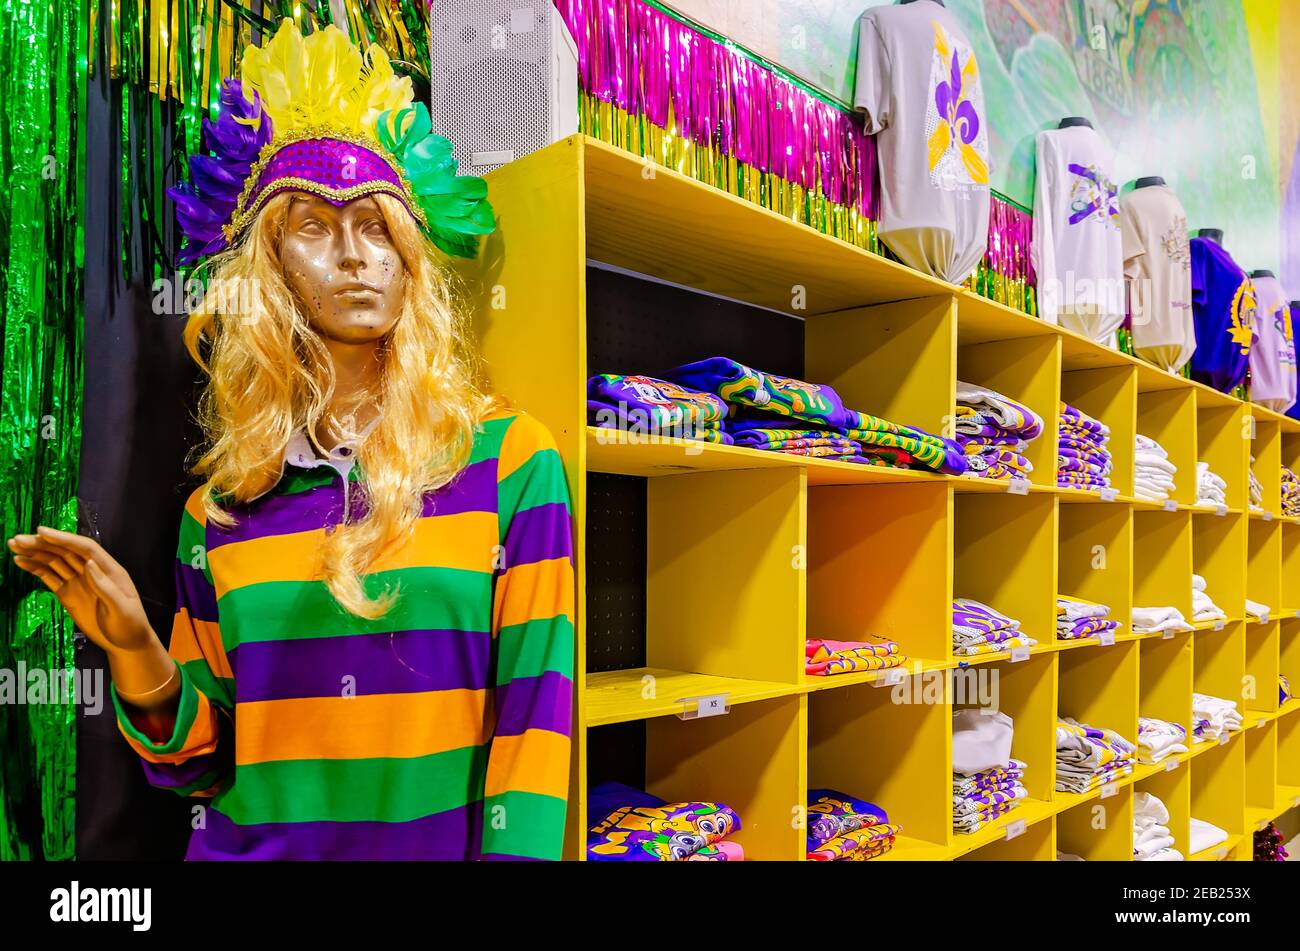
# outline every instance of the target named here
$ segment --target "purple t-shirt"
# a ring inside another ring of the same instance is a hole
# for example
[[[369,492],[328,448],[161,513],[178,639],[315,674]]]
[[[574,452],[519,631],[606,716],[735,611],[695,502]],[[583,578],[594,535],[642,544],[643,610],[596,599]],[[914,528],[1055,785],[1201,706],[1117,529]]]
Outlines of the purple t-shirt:
[[[1191,374],[1193,378],[1226,393],[1243,383],[1249,363],[1249,351],[1255,337],[1254,327],[1256,304],[1253,284],[1229,253],[1214,241],[1200,237],[1191,239],[1190,244],[1196,347],[1191,360]]]

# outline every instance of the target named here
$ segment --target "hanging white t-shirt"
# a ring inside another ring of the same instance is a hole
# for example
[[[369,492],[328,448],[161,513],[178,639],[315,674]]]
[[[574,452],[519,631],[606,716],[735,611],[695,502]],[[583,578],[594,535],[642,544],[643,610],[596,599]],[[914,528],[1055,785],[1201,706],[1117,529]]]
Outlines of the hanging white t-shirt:
[[[1122,326],[1126,307],[1118,192],[1113,176],[1114,154],[1092,127],[1075,126],[1040,132],[1036,139],[1037,164],[1031,258],[1036,272],[1039,316],[1050,323],[1058,323],[1112,348],[1116,346],[1116,331]]]
[[[1289,307],[1285,292],[1276,277],[1261,276],[1253,279],[1257,300],[1256,321],[1257,339],[1250,349],[1249,362],[1251,376],[1250,397],[1253,402],[1283,414],[1297,401],[1297,363]]]
[[[875,135],[880,165],[881,207],[878,233],[882,241],[907,265],[955,284],[971,276],[987,248],[990,193],[988,134],[980,76],[972,48],[952,13],[932,0],[917,0],[911,4],[874,7],[861,17],[854,106],[864,114],[866,133]]]
[[[1121,199],[1120,210],[1125,277],[1127,282],[1134,348],[1140,356],[1165,369],[1178,371],[1190,360],[1196,347],[1195,326],[1192,307],[1191,260],[1185,210],[1173,191],[1166,184],[1133,189]]]

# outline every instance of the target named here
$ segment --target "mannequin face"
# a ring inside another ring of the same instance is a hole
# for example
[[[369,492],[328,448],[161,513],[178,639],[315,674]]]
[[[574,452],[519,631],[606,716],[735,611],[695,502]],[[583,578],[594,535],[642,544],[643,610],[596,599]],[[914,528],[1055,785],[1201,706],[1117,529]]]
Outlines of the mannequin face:
[[[326,340],[346,344],[364,344],[379,341],[394,327],[400,315],[407,279],[407,269],[391,238],[379,204],[371,197],[359,198],[340,207],[309,193],[295,193],[289,206],[280,251],[286,281],[299,298],[313,328]]]

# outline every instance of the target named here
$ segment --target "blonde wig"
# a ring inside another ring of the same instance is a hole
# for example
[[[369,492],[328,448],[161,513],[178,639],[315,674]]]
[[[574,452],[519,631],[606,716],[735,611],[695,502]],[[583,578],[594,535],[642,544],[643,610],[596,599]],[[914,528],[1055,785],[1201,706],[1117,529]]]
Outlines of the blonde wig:
[[[422,510],[423,495],[448,483],[467,462],[474,428],[497,403],[480,388],[477,360],[468,344],[468,323],[453,301],[450,285],[432,246],[398,200],[384,194],[373,194],[408,273],[399,320],[380,345],[382,369],[374,400],[383,415],[361,444],[356,457],[364,474],[367,511],[324,535],[318,575],[338,602],[352,614],[373,620],[387,612],[399,594],[393,589],[369,598],[360,579],[387,547],[406,538]],[[330,355],[284,276],[279,253],[291,191],[272,197],[236,245],[212,259],[208,290],[184,327],[185,346],[208,377],[197,412],[206,440],[192,471],[206,478],[205,508],[210,522],[228,528],[236,519],[216,499],[245,503],[271,488],[280,474],[285,448],[294,432],[303,428],[312,440],[335,392],[335,377]]]

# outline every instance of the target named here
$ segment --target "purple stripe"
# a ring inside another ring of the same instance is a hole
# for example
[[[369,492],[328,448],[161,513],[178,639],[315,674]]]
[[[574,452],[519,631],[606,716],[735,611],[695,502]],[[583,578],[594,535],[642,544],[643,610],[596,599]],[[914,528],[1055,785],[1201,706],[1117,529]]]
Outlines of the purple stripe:
[[[191,861],[231,860],[382,861],[476,860],[480,857],[482,834],[482,802],[407,822],[387,823],[373,821],[274,823],[238,826],[212,806],[208,809],[206,827],[194,831],[185,858]]]
[[[156,763],[141,757],[141,761],[147,781],[155,787],[166,789],[178,789],[192,785],[210,772],[229,764],[229,757],[217,752],[189,758],[180,764],[164,764]]]
[[[472,464],[463,469],[450,483],[434,493],[426,495],[424,501],[423,516],[460,514],[466,512],[497,512],[497,458],[490,458]]]
[[[183,606],[187,607],[191,619],[216,622],[219,618],[215,592],[203,571],[178,560],[175,569],[175,581],[177,601],[177,611]]]
[[[570,515],[566,505],[558,502],[541,505],[517,513],[511,521],[505,542],[505,556],[504,563],[506,568],[562,557],[572,558],[572,532]]]
[[[548,671],[537,677],[519,678],[497,687],[494,700],[498,715],[494,736],[518,736],[529,729],[545,729],[568,736],[571,732],[572,702],[572,683],[565,675],[552,671]]]
[[[491,666],[491,633],[454,630],[413,630],[396,632],[244,643],[227,653],[236,681],[237,702],[340,696],[349,684],[358,696],[457,689],[482,689],[488,686]]]

